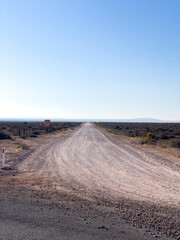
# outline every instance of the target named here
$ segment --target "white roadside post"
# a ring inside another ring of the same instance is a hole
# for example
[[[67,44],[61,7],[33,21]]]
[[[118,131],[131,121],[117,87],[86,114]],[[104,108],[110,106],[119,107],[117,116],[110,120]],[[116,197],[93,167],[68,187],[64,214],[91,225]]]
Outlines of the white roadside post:
[[[5,148],[3,146],[2,151],[2,170],[5,166]]]

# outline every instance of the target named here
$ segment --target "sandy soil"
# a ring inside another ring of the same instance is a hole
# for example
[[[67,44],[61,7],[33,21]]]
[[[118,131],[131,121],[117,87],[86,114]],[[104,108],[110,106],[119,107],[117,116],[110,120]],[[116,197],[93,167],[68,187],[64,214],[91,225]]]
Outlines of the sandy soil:
[[[58,239],[154,239],[154,237],[162,239],[169,239],[164,236],[157,235],[157,231],[175,239],[180,239],[180,173],[178,161],[174,161],[152,151],[140,148],[126,141],[120,139],[113,135],[94,128],[89,122],[81,128],[56,139],[52,138],[38,145],[24,157],[11,168],[15,170],[1,172],[0,180],[4,183],[1,186],[1,193],[8,188],[7,197],[3,198],[1,202],[7,203],[6,199],[9,199],[9,193],[14,192],[15,196],[20,197],[21,206],[27,205],[29,210],[32,205],[29,199],[34,199],[38,198],[49,201],[47,205],[55,203],[54,211],[63,210],[58,206],[64,206],[63,211],[58,213],[63,216],[65,210],[71,206],[68,210],[70,218],[64,219],[65,225],[69,230]],[[80,224],[78,220],[83,214],[92,219],[97,216],[90,228],[85,225]],[[82,227],[80,233],[77,233],[77,225],[73,222],[78,222]],[[8,201],[17,208],[14,198]],[[69,224],[72,221],[74,227],[70,231]],[[68,234],[75,234],[75,238],[69,238]],[[37,237],[37,239],[49,239],[46,235],[44,238]],[[57,230],[62,233],[63,226],[62,226]],[[120,227],[124,226],[122,231],[118,233]],[[14,221],[15,215],[14,214],[10,222]],[[26,203],[22,200],[26,195]],[[132,228],[131,224],[140,228]],[[116,227],[112,228],[114,222]],[[48,218],[44,218],[46,223]],[[18,227],[15,227],[19,233]],[[4,222],[8,221],[7,217]],[[46,207],[44,211],[48,211]]]

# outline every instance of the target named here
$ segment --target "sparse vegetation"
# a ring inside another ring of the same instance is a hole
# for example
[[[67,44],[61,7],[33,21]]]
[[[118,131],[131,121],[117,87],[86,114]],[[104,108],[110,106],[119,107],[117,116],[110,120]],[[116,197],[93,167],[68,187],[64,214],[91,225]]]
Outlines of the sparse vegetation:
[[[169,145],[171,147],[173,147],[180,148],[180,138],[179,140],[175,139],[177,140],[170,140]]]
[[[7,134],[3,132],[0,132],[0,140],[11,139],[11,137]],[[3,129],[4,129],[4,128],[3,127]]]
[[[104,122],[100,122],[95,124],[97,125],[104,128],[108,131],[113,133],[117,135],[125,135],[132,138],[136,138],[139,139],[139,143],[142,144],[150,144],[154,145],[157,144],[161,146],[163,148],[171,147],[178,148],[180,149],[180,123],[124,123]]]
[[[18,148],[22,148],[24,150],[29,150],[29,146],[26,144],[22,143],[18,145]]]
[[[35,138],[38,136],[35,134],[30,134],[30,137]]]
[[[35,138],[39,136],[40,135],[45,134],[52,133],[58,130],[62,130],[75,127],[80,126],[81,123],[79,122],[51,122],[51,124],[49,128],[45,128],[44,123],[45,122],[0,122],[0,140],[6,139],[10,139],[16,136],[18,136],[22,138],[22,139],[26,139],[30,137]]]

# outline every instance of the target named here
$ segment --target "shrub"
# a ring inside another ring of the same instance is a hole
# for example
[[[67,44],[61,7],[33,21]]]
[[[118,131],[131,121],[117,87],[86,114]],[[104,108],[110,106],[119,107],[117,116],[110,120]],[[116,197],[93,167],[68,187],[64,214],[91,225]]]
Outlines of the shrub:
[[[0,140],[11,139],[11,137],[3,132],[0,132]]]
[[[22,148],[24,150],[28,150],[29,148],[29,146],[27,144],[19,143],[17,147],[18,148]]]
[[[129,137],[133,137],[137,136],[133,133],[131,132],[129,132],[125,134]]]
[[[150,132],[149,131],[146,135],[146,137],[142,140],[141,144],[150,144],[155,145],[157,143],[156,139],[157,141],[157,137]]]
[[[170,148],[171,147],[180,148],[180,140],[171,140],[169,143]]]
[[[150,132],[148,132],[146,136],[146,139],[148,139],[152,138],[152,133]]]
[[[22,139],[26,139],[27,137],[27,135],[22,135],[21,137]]]
[[[158,140],[158,136],[155,136],[157,135],[150,133],[152,132],[148,132],[146,135],[146,139],[149,140],[151,139]]]
[[[30,137],[36,138],[38,136],[35,134],[31,134]]]
[[[28,150],[29,148],[30,147],[26,144],[21,144],[21,148],[24,150]]]
[[[158,135],[159,140],[160,139],[167,140],[169,139],[169,136],[162,133]]]
[[[161,147],[163,148],[167,148],[167,145],[162,145]]]
[[[145,138],[139,143],[144,144],[149,144],[154,145],[158,142],[154,139],[152,138]]]
[[[33,131],[33,134],[38,135],[40,135],[40,132],[38,131]]]

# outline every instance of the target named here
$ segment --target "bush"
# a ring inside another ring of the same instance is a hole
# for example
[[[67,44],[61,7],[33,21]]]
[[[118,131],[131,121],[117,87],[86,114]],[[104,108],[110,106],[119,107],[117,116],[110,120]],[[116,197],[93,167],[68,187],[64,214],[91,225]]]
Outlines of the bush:
[[[180,140],[171,140],[169,143],[170,148],[171,147],[180,148]]]
[[[27,135],[22,135],[21,137],[22,139],[26,139],[27,137]]]
[[[24,150],[28,150],[29,148],[30,147],[26,144],[21,144],[21,148]]]
[[[153,133],[149,132],[145,135],[147,136],[141,141],[141,144],[150,144],[154,145],[158,142],[156,140],[157,138],[157,137],[151,134]]]
[[[12,138],[8,135],[2,132],[0,132],[0,140],[10,139]]]
[[[168,140],[169,138],[170,137],[164,134],[159,134],[158,137],[159,139]]]
[[[38,136],[35,134],[31,134],[30,137],[36,138]]]
[[[148,139],[152,138],[152,133],[150,132],[148,132],[146,136],[146,139]]]
[[[131,132],[129,132],[125,134],[129,137],[133,137],[137,136],[133,133]]]
[[[33,134],[38,135],[40,135],[40,132],[38,131],[33,131]]]
[[[157,135],[153,134],[150,132],[149,131],[146,135],[146,139],[150,140],[151,139],[158,140],[159,138]]]
[[[167,148],[167,146],[165,145],[160,146],[163,148]]]
[[[152,138],[145,138],[139,143],[144,144],[149,144],[154,145],[158,142],[154,139]]]
[[[18,148],[22,148],[24,150],[29,150],[29,146],[27,144],[19,143],[17,147]]]

